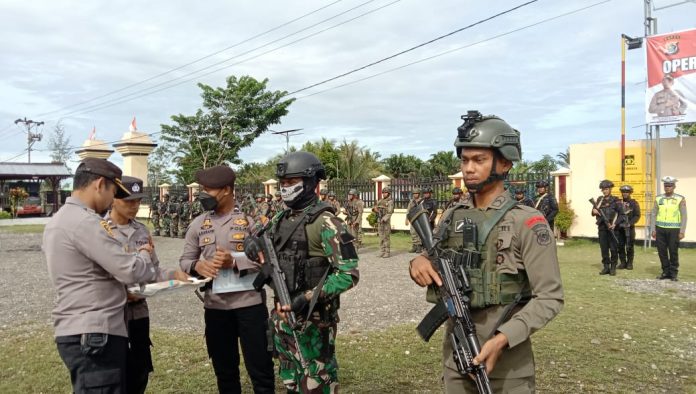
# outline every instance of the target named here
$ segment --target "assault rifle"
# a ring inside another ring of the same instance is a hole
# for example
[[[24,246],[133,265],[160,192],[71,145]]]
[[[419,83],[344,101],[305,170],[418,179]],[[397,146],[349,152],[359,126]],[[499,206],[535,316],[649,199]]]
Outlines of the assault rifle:
[[[604,213],[599,207],[597,203],[594,198],[590,198],[589,201],[598,212],[602,222],[606,225],[608,230],[614,241],[616,245],[619,245],[619,241],[614,232],[610,227],[610,222]]]
[[[462,262],[455,263],[455,259],[450,257],[440,249],[434,239],[428,218],[428,211],[419,205],[415,205],[408,213],[407,217],[422,242],[423,247],[427,250],[430,259],[435,262],[442,280],[442,285],[438,288],[441,300],[436,304],[419,325],[417,329],[423,340],[428,341],[437,328],[448,319],[453,322],[453,330],[449,339],[452,343],[454,360],[458,370],[462,375],[467,374],[473,376],[479,393],[493,393],[484,364],[475,365],[472,360],[479,355],[481,348],[477,335],[476,330],[470,310],[470,300],[469,295],[472,290]]]

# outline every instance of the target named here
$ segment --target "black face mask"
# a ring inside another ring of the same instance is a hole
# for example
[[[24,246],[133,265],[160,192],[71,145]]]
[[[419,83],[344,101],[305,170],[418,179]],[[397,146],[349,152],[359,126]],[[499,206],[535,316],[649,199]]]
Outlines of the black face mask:
[[[218,202],[216,196],[213,196],[205,192],[200,192],[198,198],[204,210],[207,211],[215,210],[218,206]]]

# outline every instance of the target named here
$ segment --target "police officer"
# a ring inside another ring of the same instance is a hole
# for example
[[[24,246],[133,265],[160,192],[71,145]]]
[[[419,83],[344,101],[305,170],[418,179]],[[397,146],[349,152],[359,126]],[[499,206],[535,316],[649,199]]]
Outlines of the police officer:
[[[55,307],[52,313],[55,331],[55,339],[60,357],[70,372],[72,386],[75,393],[91,393],[97,391],[107,393],[126,393],[126,363],[128,344],[126,324],[124,318],[124,309],[126,302],[126,289],[124,284],[147,282],[155,279],[156,274],[151,255],[154,247],[148,242],[132,250],[125,250],[108,224],[102,217],[115,198],[127,198],[130,194],[121,181],[122,172],[117,166],[103,159],[86,158],[77,167],[73,181],[73,192],[66,200],[65,204],[49,221],[44,230],[42,248],[45,254],[49,275],[57,294]]]
[[[327,193],[328,198],[327,202],[334,208],[336,214],[339,214],[341,211],[341,206],[340,202],[336,199],[336,195],[334,191],[331,191]]]
[[[663,89],[653,95],[647,112],[655,114],[659,117],[675,116],[684,114],[687,108],[687,104],[682,93],[678,90],[672,89],[675,80],[671,74],[665,74],[662,81]]]
[[[188,194],[181,197],[181,201],[179,204],[178,219],[179,217],[178,230],[178,236],[181,238],[185,238],[185,234],[188,226],[191,220],[191,205],[188,200]]]
[[[169,213],[170,198],[169,194],[164,193],[163,200],[160,204],[159,208],[161,223],[162,236],[166,237],[170,236],[171,221],[171,217]]]
[[[128,294],[128,300],[126,304],[126,317],[128,333],[127,376],[127,393],[144,393],[148,382],[148,374],[153,371],[152,357],[150,349],[151,343],[149,335],[149,312],[147,303],[145,299]],[[125,188],[130,191],[131,195],[122,199],[115,199],[111,210],[104,217],[111,231],[127,252],[133,252],[142,246],[150,243],[150,233],[147,226],[135,220],[142,198],[146,196],[143,192],[143,180],[133,177],[123,176],[122,181]],[[159,260],[153,250],[151,257],[157,274],[155,281],[175,280],[188,281],[188,275],[178,270],[163,269],[159,265]]]
[[[422,250],[422,244],[420,239],[414,229],[411,226],[409,229],[412,243],[412,247],[408,252],[415,253],[420,253]],[[411,191],[412,197],[407,207],[407,212],[415,206],[421,202],[420,193],[421,195],[421,189],[417,187]],[[408,219],[405,219],[405,224],[409,225]]]
[[[154,231],[154,236],[160,236],[160,222],[159,203],[160,205],[159,199],[155,198],[152,196],[149,209],[149,217],[153,225]]]
[[[435,232],[441,240],[441,247],[460,253],[470,253],[463,246],[462,223],[475,223],[479,229],[489,228],[491,232],[480,237],[473,253],[482,253],[480,267],[467,269],[468,274],[488,277],[489,281],[472,281],[472,314],[482,348],[474,363],[486,365],[494,393],[530,393],[535,391],[535,368],[530,335],[543,327],[561,310],[563,303],[563,291],[553,235],[545,219],[536,210],[517,203],[505,189],[503,182],[514,161],[522,159],[519,133],[497,116],[482,116],[478,111],[470,111],[463,118],[465,123],[459,127],[455,146],[470,197],[443,214],[443,218]],[[477,389],[468,374],[459,372],[455,365],[450,337],[452,325],[448,323],[443,347],[445,391],[449,393],[476,393]],[[411,261],[409,272],[413,280],[420,286],[441,285],[442,279],[431,261],[423,254]],[[527,299],[526,304],[514,302]]]
[[[274,393],[274,378],[271,354],[267,350],[267,340],[266,333],[268,313],[265,303],[265,293],[255,291],[249,282],[242,282],[242,278],[255,274],[258,270],[258,264],[249,260],[243,253],[243,243],[253,225],[253,219],[242,212],[235,212],[234,186],[236,175],[230,167],[223,165],[197,171],[195,176],[202,189],[199,198],[205,212],[192,221],[186,234],[184,250],[179,262],[182,270],[192,275],[213,279],[213,285],[206,288],[204,298],[205,340],[217,380],[219,393],[240,393],[239,348],[240,344],[247,372],[251,379],[255,393]],[[231,280],[239,284],[238,291],[228,292],[214,292],[219,277]]]
[[[656,240],[656,244],[662,268],[662,273],[656,279],[669,279],[673,281],[677,281],[679,264],[678,249],[680,240],[684,237],[686,229],[687,215],[686,204],[684,196],[674,193],[677,178],[666,176],[662,180],[663,183],[664,193],[657,196],[653,210],[653,222],[656,226],[651,235]]]
[[[515,194],[514,196],[518,203],[531,207],[535,206],[534,202],[530,198],[525,195],[525,191],[524,188],[520,187],[516,189],[515,190]]]
[[[592,215],[596,217],[596,223],[598,227],[598,235],[602,259],[603,269],[599,274],[604,275],[608,274],[615,275],[616,266],[618,261],[616,236],[614,232],[621,208],[619,201],[616,197],[611,195],[611,190],[614,186],[613,182],[606,180],[602,180],[599,185],[602,195],[597,198],[596,203],[592,210]]]
[[[432,187],[427,186],[423,188],[423,198],[420,203],[423,208],[428,211],[428,220],[432,229],[435,225],[435,221],[437,214],[437,201],[432,198]]]
[[[617,268],[632,270],[634,257],[635,229],[635,225],[641,217],[640,207],[637,201],[631,197],[633,190],[632,186],[628,185],[624,185],[619,188],[622,195],[621,203],[621,221],[615,232],[619,241],[618,250],[619,258],[621,262]]]
[[[173,239],[178,237],[180,213],[180,198],[176,195],[171,197],[168,208],[169,212],[170,220],[170,235]]]
[[[460,203],[462,201],[462,197],[463,193],[462,189],[458,187],[456,187],[452,189],[452,196],[450,200],[446,203],[445,210],[450,208],[455,205]]]
[[[549,191],[549,183],[544,180],[536,181],[537,195],[534,207],[543,214],[549,225],[552,230],[554,229],[554,221],[558,211],[558,204],[554,196]]]
[[[324,167],[317,157],[310,153],[301,151],[288,154],[278,162],[276,171],[283,200],[289,209],[276,216],[268,228],[292,301],[292,305],[280,305],[276,298],[276,307],[272,313],[274,328],[274,343],[279,361],[279,374],[289,393],[338,393],[338,368],[334,345],[337,331],[339,300],[341,294],[356,285],[359,279],[358,256],[354,246],[354,240],[343,221],[333,214],[332,208],[318,199],[315,192],[318,182],[326,177]],[[251,238],[245,242],[245,252],[249,257],[259,256],[259,248],[257,239]],[[287,324],[285,312],[293,310],[303,329],[295,330]]]
[[[382,197],[371,210],[376,214],[378,222],[378,233],[380,240],[380,257],[385,258],[390,257],[390,245],[391,223],[391,219],[394,209],[394,202],[391,196],[391,188],[387,186],[382,189]]]
[[[348,200],[344,211],[348,228],[351,234],[356,240],[356,248],[360,248],[362,245],[362,222],[364,207],[364,203],[360,198],[356,189],[350,189],[348,193]]]

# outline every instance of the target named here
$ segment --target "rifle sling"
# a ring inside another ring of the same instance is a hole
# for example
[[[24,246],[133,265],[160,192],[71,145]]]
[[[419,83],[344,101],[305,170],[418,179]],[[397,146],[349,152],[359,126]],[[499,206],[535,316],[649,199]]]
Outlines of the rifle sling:
[[[490,232],[495,226],[510,209],[517,205],[517,200],[511,199],[505,202],[501,208],[494,213],[485,221],[478,227],[478,250],[480,251],[485,243],[488,236]]]

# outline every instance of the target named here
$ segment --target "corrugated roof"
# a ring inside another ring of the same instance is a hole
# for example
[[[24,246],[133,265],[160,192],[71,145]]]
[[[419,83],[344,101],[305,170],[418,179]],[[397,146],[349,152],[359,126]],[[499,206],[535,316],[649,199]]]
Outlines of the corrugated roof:
[[[31,179],[34,177],[51,177],[55,176],[67,178],[68,177],[72,177],[73,175],[64,163],[22,163],[0,162],[0,179]]]

